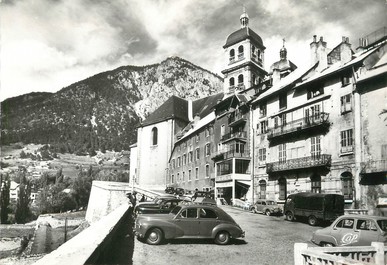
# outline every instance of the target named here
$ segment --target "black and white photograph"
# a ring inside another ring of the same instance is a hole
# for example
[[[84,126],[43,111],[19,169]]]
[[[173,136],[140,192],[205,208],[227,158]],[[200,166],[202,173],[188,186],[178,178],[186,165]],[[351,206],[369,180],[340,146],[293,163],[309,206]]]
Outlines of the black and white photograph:
[[[0,0],[0,265],[96,265],[100,264],[145,265],[205,264],[218,265],[330,265],[359,264],[387,265],[387,0],[212,0]]]

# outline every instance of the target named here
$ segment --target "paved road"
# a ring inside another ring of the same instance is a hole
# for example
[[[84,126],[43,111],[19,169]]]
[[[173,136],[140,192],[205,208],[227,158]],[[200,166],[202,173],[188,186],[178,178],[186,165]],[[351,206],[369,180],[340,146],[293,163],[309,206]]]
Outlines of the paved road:
[[[194,264],[205,264],[209,265],[218,264],[226,265],[230,264],[235,265],[255,264],[264,265],[278,265],[293,264],[293,253],[294,243],[298,242],[309,243],[311,246],[310,239],[313,231],[320,227],[312,227],[305,223],[291,222],[285,221],[283,216],[279,217],[255,214],[235,208],[225,206],[224,208],[241,226],[246,232],[246,237],[243,239],[234,240],[231,245],[221,246],[214,244],[212,240],[170,240],[161,245],[155,246],[148,245],[135,239],[133,258],[133,265],[154,264],[181,264],[185,265]]]

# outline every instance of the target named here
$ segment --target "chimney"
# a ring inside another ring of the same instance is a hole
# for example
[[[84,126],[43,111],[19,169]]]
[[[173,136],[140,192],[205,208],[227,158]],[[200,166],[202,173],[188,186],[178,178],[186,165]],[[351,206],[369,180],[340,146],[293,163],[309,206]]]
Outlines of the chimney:
[[[280,70],[278,68],[274,68],[276,69],[273,69],[272,78],[272,83],[273,85],[277,84],[280,80],[281,79],[280,76]]]
[[[317,69],[317,71],[321,72],[322,70],[326,69],[328,65],[327,54],[327,43],[324,41],[322,36],[321,36],[319,41],[317,44],[317,58],[319,62]]]
[[[193,113],[192,100],[188,100],[188,120],[191,121],[193,120]]]
[[[194,120],[195,127],[200,119],[200,117],[199,113],[196,113],[193,122]]]
[[[313,40],[310,44],[311,52],[311,63],[312,65],[316,63],[318,61],[317,52],[317,46],[316,37],[318,36],[314,35],[313,36]]]
[[[342,42],[340,46],[340,55],[341,65],[343,65],[349,62],[352,58],[352,54],[351,45],[349,42],[349,38],[344,36],[343,38],[342,36]]]

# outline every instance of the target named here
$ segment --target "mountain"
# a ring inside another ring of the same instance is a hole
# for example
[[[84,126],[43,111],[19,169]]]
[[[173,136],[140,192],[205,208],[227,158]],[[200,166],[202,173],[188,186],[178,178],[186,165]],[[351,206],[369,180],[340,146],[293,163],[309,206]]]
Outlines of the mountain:
[[[172,95],[188,99],[196,99],[222,91],[223,81],[221,77],[178,57],[170,57],[158,64],[143,66],[123,66],[116,69],[98,74],[64,88],[55,93],[32,93],[5,100],[1,103],[1,145],[17,142],[44,144],[50,144],[57,152],[84,153],[99,150],[128,150],[130,145],[136,142],[136,125],[156,109]]]

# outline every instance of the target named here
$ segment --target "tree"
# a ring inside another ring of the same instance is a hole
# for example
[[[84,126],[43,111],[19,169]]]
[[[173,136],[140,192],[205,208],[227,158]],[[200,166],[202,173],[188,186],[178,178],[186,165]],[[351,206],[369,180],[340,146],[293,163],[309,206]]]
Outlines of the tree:
[[[29,221],[31,214],[29,207],[30,202],[31,186],[30,181],[26,178],[24,170],[20,176],[21,181],[19,187],[19,193],[16,206],[15,219],[16,223],[23,224]]]
[[[10,180],[8,174],[3,177],[3,175],[1,175],[1,179],[0,183],[1,187],[0,206],[0,224],[4,224],[8,223],[8,216],[10,209],[9,210],[10,200]]]
[[[85,207],[87,206],[91,190],[93,175],[92,167],[90,165],[90,168],[85,173],[82,168],[83,167],[81,167],[77,177],[78,178],[74,179],[73,186],[73,194],[75,202],[76,202],[77,208],[81,207]]]

